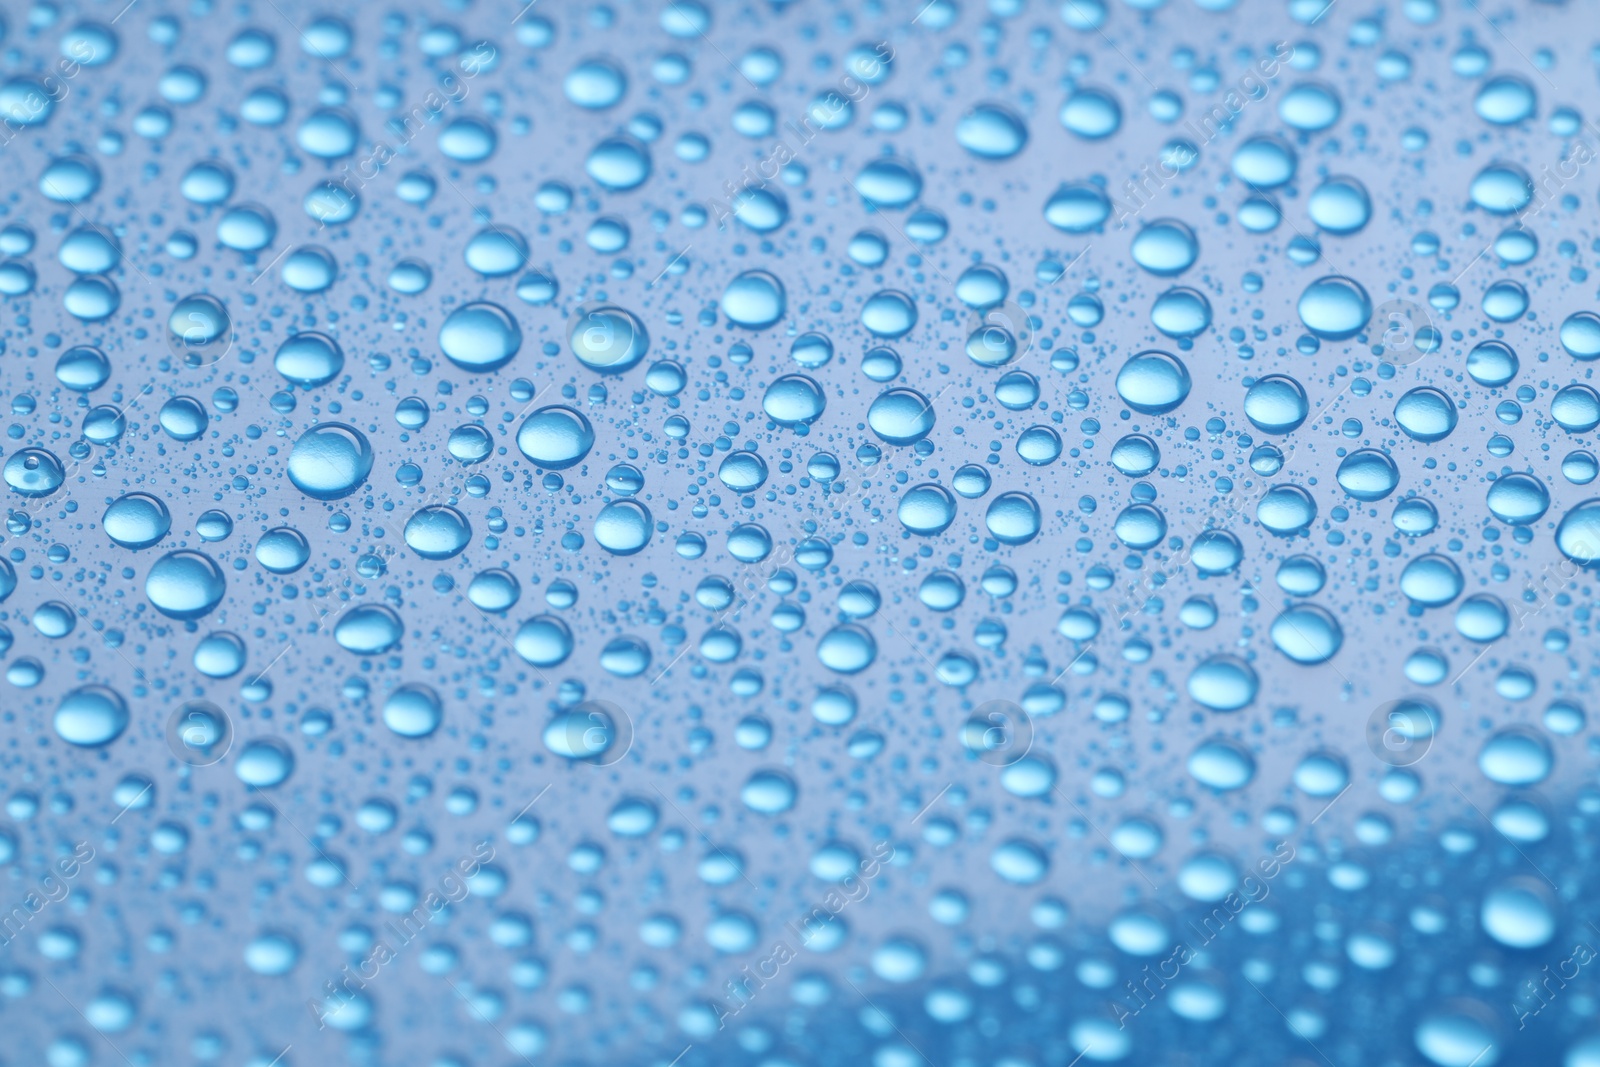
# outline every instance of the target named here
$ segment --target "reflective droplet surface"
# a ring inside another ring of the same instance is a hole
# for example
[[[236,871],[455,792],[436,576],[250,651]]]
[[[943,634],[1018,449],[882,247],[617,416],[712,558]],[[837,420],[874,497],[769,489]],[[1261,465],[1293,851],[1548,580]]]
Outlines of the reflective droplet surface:
[[[775,380],[767,387],[762,403],[763,410],[777,424],[787,426],[801,426],[811,423],[821,416],[826,406],[826,401],[820,387],[813,379],[804,375],[795,374],[783,376]]]
[[[913,488],[904,494],[898,507],[898,517],[905,529],[914,534],[929,536],[943,532],[954,521],[956,512],[954,497],[940,485],[924,484]]]
[[[927,437],[934,427],[936,419],[930,401],[919,392],[911,389],[897,388],[882,393],[873,401],[868,411],[868,425],[879,438],[889,444],[899,446],[910,445]]]
[[[583,414],[563,405],[552,405],[535,410],[522,424],[517,433],[517,447],[527,459],[541,467],[553,470],[565,469],[582,461],[593,446],[595,438],[593,427]]]
[[[0,378],[6,410],[0,644],[9,736],[0,838],[7,1062],[241,1064],[502,1062],[1023,1067],[1073,1064],[1600,1064],[1585,943],[1595,818],[1594,564],[1600,563],[1600,293],[1595,280],[1591,17],[1583,3],[1329,5],[1323,0],[918,0],[913,5],[432,3],[369,11],[195,3],[87,11],[39,0],[0,15],[0,142],[11,180],[0,220]],[[279,1025],[302,1005],[343,1050]]]
[[[1309,405],[1304,389],[1298,381],[1286,375],[1269,375],[1256,381],[1246,392],[1244,403],[1244,414],[1256,428],[1266,433],[1285,434],[1297,429],[1304,421],[1309,411]]]
[[[181,620],[197,619],[211,612],[221,601],[226,591],[226,583],[222,570],[212,558],[202,553],[189,550],[179,550],[164,555],[151,566],[145,581],[145,594],[152,606],[168,617]]]
[[[1500,75],[1485,81],[1478,90],[1473,106],[1481,118],[1497,125],[1513,125],[1533,115],[1536,99],[1532,87],[1523,79],[1514,75]]]
[[[754,270],[742,273],[732,280],[723,293],[721,304],[723,312],[732,323],[750,329],[763,329],[773,325],[784,315],[786,308],[786,295],[784,287],[777,277],[766,271]]]
[[[456,508],[446,505],[428,505],[415,512],[405,523],[404,536],[406,545],[421,558],[431,560],[444,560],[460,554],[471,540],[472,530],[467,518]]]
[[[603,373],[619,373],[631,369],[643,359],[649,347],[649,339],[637,317],[622,308],[603,306],[573,318],[569,339],[572,352],[585,367]]]
[[[1557,546],[1567,558],[1584,566],[1600,559],[1600,498],[1591,498],[1576,505],[1563,516],[1557,528],[1555,538]]]
[[[1179,407],[1188,396],[1192,385],[1187,366],[1175,356],[1155,349],[1135,355],[1124,364],[1116,379],[1116,392],[1127,405],[1137,411],[1148,414],[1163,414]]]
[[[392,732],[402,738],[417,739],[428,737],[438,729],[443,720],[443,708],[438,694],[427,686],[415,683],[409,683],[394,690],[385,700],[382,710],[383,722]]]
[[[897,290],[884,290],[875,294],[868,299],[863,307],[861,317],[862,325],[875,336],[891,339],[899,338],[910,332],[918,320],[915,304],[908,295]]]
[[[1258,687],[1258,678],[1254,670],[1244,661],[1232,656],[1217,656],[1208,659],[1195,668],[1189,677],[1187,685],[1189,694],[1196,702],[1213,711],[1236,711],[1254,701]]]
[[[40,448],[25,448],[15,453],[6,460],[2,471],[4,479],[13,492],[25,497],[46,497],[57,491],[65,481],[65,470],[59,459],[51,452]]]
[[[102,527],[113,542],[125,548],[137,549],[150,547],[163,539],[171,528],[171,516],[166,504],[159,498],[147,493],[130,493],[116,499],[107,508],[102,520]]]
[[[130,722],[129,710],[122,696],[116,691],[104,685],[89,685],[72,691],[63,697],[55,713],[53,723],[56,734],[63,740],[73,745],[83,747],[96,747],[108,744],[120,737]]]
[[[1199,254],[1198,240],[1188,225],[1177,219],[1159,219],[1144,225],[1133,239],[1131,253],[1136,263],[1152,274],[1165,277],[1180,274],[1192,266]]]
[[[1340,464],[1336,476],[1340,486],[1348,494],[1355,499],[1368,502],[1383,499],[1393,492],[1399,482],[1399,472],[1393,460],[1387,454],[1375,449],[1359,449],[1349,454]]]
[[[374,461],[373,451],[365,435],[349,425],[334,422],[315,425],[297,439],[291,451],[287,467],[288,478],[298,491],[317,500],[335,500],[349,495],[359,489],[370,475]]]
[[[1541,481],[1529,474],[1515,473],[1500,477],[1491,484],[1487,496],[1487,502],[1490,512],[1501,521],[1512,525],[1523,526],[1534,522],[1544,515],[1549,505],[1549,492]]]
[[[1532,949],[1548,943],[1555,936],[1556,924],[1555,908],[1543,883],[1523,878],[1504,881],[1485,895],[1480,910],[1480,921],[1485,932],[1501,944],[1513,949]]]
[[[489,302],[476,302],[463,305],[447,315],[439,334],[439,346],[451,363],[464,370],[482,373],[494,372],[510,361],[520,349],[522,338],[520,329],[515,319],[500,306]]]
[[[594,535],[597,544],[610,553],[621,556],[632,555],[648,545],[653,529],[653,521],[649,510],[640,502],[629,499],[610,502],[602,508],[594,523]]]
[[[1040,533],[1042,520],[1039,506],[1031,495],[1020,492],[1007,492],[996,496],[991,502],[985,514],[985,525],[990,534],[1002,544],[1013,545],[1024,544],[1034,539]]]
[[[957,122],[955,132],[957,142],[975,156],[985,159],[1006,159],[1016,155],[1027,144],[1028,130],[1022,118],[1004,104],[986,103],[977,106]]]
[[[1395,406],[1395,417],[1402,430],[1414,440],[1432,442],[1444,439],[1455,429],[1458,421],[1456,406],[1443,391],[1430,387],[1418,387],[1405,393]]]
[[[1372,306],[1366,291],[1356,282],[1343,276],[1331,275],[1312,283],[1301,295],[1298,306],[1299,316],[1304,325],[1317,336],[1327,340],[1343,340],[1353,336],[1364,328],[1371,316]]]

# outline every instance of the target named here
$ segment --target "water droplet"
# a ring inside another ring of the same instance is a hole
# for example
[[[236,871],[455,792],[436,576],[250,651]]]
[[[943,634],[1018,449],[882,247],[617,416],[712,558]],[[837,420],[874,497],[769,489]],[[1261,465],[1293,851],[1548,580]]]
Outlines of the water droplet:
[[[383,722],[392,732],[401,737],[414,739],[427,737],[437,730],[443,720],[443,706],[437,693],[428,686],[418,683],[407,683],[394,690],[385,700],[382,712]]]
[[[579,412],[563,405],[551,405],[536,410],[524,421],[517,434],[517,446],[524,456],[537,465],[550,470],[566,469],[582,461],[593,447],[595,436],[589,420]]]
[[[105,685],[90,685],[73,690],[63,697],[54,716],[54,729],[61,739],[79,747],[96,747],[115,741],[127,728],[130,718],[125,702],[119,693]]]
[[[750,329],[763,329],[773,325],[783,317],[786,309],[786,296],[783,284],[771,273],[760,270],[742,272],[730,282],[723,295],[721,303],[722,309],[732,323]]]
[[[1016,155],[1027,144],[1028,130],[1022,118],[1004,104],[984,103],[976,106],[957,122],[955,133],[957,142],[978,158],[993,160],[1007,159]]]
[[[428,560],[442,560],[454,557],[464,550],[471,540],[472,532],[467,519],[459,510],[447,505],[428,505],[415,512],[407,522],[404,529],[404,541],[421,558]]]
[[[1116,380],[1116,392],[1130,408],[1145,414],[1164,414],[1178,408],[1189,395],[1191,382],[1188,370],[1184,363],[1173,355],[1157,350],[1149,350],[1131,357],[1118,373]]]
[[[147,575],[145,590],[150,603],[163,614],[179,620],[193,620],[210,613],[221,601],[226,591],[226,583],[221,568],[206,554],[189,550],[180,550],[163,555],[151,568]]]
[[[621,373],[637,365],[645,356],[649,347],[649,338],[642,324],[631,312],[615,306],[602,306],[573,317],[569,340],[573,353],[584,366],[602,373]]]
[[[487,373],[497,370],[511,360],[520,349],[522,338],[516,320],[499,305],[485,301],[465,304],[449,314],[439,332],[439,347],[455,366],[470,372]]]
[[[1299,300],[1298,311],[1302,322],[1315,335],[1325,340],[1344,340],[1354,336],[1365,328],[1372,315],[1372,305],[1366,292],[1359,284],[1348,278],[1336,274],[1319,279],[1306,288]]]
[[[315,425],[296,440],[287,465],[287,474],[291,483],[304,494],[318,500],[335,500],[349,495],[359,489],[371,473],[374,457],[369,441],[360,431],[344,423],[330,422]]]

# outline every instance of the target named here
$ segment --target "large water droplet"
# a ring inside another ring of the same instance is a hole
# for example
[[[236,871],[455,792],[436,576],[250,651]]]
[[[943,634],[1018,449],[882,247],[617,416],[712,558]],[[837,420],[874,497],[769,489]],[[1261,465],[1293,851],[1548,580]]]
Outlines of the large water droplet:
[[[352,494],[364,483],[371,472],[374,456],[367,438],[353,427],[343,423],[332,422],[316,424],[295,441],[287,466],[289,481],[303,493],[318,500],[334,500]]]
[[[1355,281],[1339,275],[1331,275],[1319,279],[1306,288],[1299,300],[1298,310],[1301,320],[1312,333],[1325,340],[1342,340],[1352,337],[1364,329],[1371,317],[1372,307],[1366,291]]]
[[[588,419],[578,411],[563,405],[552,405],[535,410],[523,423],[517,434],[517,445],[522,454],[539,466],[552,470],[566,469],[582,461],[594,445],[594,431]]]
[[[498,369],[510,361],[520,349],[522,337],[517,321],[503,308],[496,304],[484,301],[465,304],[449,313],[440,331],[439,347],[454,365],[469,372],[487,373]]]
[[[163,556],[151,567],[146,580],[146,594],[151,604],[163,614],[175,619],[192,620],[208,614],[220,603],[226,591],[226,582],[221,568],[207,554],[181,549]]]
[[[415,512],[407,522],[404,531],[404,538],[407,545],[421,557],[428,560],[441,560],[451,558],[464,550],[471,539],[471,527],[466,517],[455,508],[447,505],[428,505]]]
[[[93,747],[108,744],[121,736],[129,722],[129,713],[125,702],[119,693],[105,685],[90,685],[73,690],[63,697],[54,716],[53,725],[58,736],[69,743],[82,747]]]
[[[1164,414],[1178,408],[1188,396],[1192,384],[1186,365],[1174,355],[1157,350],[1149,350],[1133,356],[1123,365],[1116,378],[1116,392],[1128,406],[1144,414]]]

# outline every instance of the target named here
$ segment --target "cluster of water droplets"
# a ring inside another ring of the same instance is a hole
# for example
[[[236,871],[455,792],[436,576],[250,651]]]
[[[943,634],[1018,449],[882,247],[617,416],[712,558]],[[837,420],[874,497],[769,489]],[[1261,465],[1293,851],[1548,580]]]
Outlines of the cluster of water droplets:
[[[9,694],[0,914],[19,1057],[60,1067],[106,1062],[529,1062],[1034,1064],[1098,1061],[1273,1062],[1600,1063],[1599,1003],[1569,973],[1600,919],[1584,902],[1599,804],[1584,708],[1594,684],[1590,565],[1599,560],[1600,313],[1587,262],[1600,131],[1580,107],[1596,65],[1556,4],[1505,17],[1415,0],[1382,14],[1309,0],[1087,0],[749,9],[677,0],[496,10],[130,9],[84,18],[46,2],[0,21],[0,159],[17,180],[0,210],[0,368],[9,402],[0,639]]]

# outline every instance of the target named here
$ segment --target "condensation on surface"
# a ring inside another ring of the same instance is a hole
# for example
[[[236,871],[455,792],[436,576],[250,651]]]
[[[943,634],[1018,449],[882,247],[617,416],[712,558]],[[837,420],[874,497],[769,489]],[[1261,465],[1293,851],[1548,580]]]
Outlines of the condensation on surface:
[[[0,388],[7,399],[0,627],[8,729],[0,765],[0,992],[17,1063],[826,1064],[927,1065],[1600,1063],[1596,1001],[1584,986],[1600,919],[1587,893],[1593,819],[1591,564],[1600,558],[1595,201],[1597,22],[1580,3],[1360,5],[1353,0],[917,0],[905,5],[536,2],[329,10],[301,3],[174,7],[147,0],[123,7],[39,3],[0,14]]]

